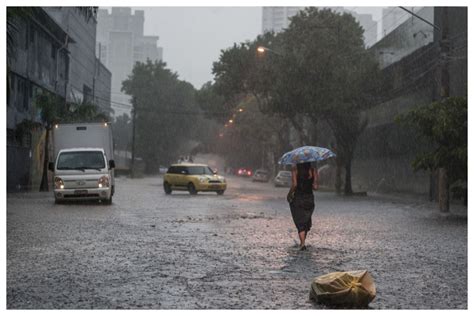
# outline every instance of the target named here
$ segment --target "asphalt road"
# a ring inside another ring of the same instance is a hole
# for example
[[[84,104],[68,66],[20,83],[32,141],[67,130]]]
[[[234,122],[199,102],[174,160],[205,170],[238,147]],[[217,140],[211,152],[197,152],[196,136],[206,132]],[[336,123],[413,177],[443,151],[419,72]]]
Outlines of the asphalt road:
[[[335,271],[367,269],[375,279],[378,295],[369,307],[376,309],[467,309],[467,217],[465,207],[453,207],[454,215],[447,217],[440,216],[435,205],[426,201],[402,198],[377,196],[344,198],[329,192],[317,192],[313,226],[308,239],[308,251],[302,252],[296,248],[296,232],[285,197],[288,190],[233,177],[228,178],[229,188],[222,197],[212,193],[199,193],[196,197],[180,191],[167,197],[163,191],[161,177],[140,179],[119,178],[113,204],[109,206],[98,203],[54,205],[52,193],[9,194],[7,200],[7,309],[316,309],[327,308],[308,300],[311,280],[319,275]]]

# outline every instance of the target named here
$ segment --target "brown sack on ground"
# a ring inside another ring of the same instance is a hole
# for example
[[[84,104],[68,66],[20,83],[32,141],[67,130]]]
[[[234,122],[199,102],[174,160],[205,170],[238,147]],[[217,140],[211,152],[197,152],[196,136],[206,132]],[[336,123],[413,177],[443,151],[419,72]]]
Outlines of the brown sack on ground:
[[[335,272],[320,276],[315,278],[311,284],[310,297],[320,303],[332,306],[345,307],[367,307],[370,302],[375,298],[376,294],[375,284],[373,279],[369,273],[365,270],[361,270],[359,271]]]

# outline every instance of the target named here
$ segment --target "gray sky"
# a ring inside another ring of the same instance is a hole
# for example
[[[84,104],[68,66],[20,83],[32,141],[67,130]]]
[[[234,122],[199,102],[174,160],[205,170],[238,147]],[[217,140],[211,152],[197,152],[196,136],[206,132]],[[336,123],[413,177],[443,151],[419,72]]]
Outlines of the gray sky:
[[[241,42],[247,40],[253,40],[261,32],[262,24],[262,7],[139,7],[133,9],[145,9],[145,24],[144,29],[145,35],[159,35],[158,45],[163,47],[163,59],[169,68],[178,73],[180,78],[191,83],[198,89],[206,82],[212,80],[212,63],[219,58],[220,50],[232,46],[234,42]],[[358,8],[348,7],[348,9],[354,10],[359,13],[373,13],[373,20],[379,20],[381,16],[381,8]]]

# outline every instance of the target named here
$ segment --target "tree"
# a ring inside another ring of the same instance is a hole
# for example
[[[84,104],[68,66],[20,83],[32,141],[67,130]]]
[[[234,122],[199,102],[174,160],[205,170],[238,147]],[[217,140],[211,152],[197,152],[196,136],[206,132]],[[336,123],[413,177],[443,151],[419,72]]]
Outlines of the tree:
[[[115,148],[119,150],[123,150],[127,151],[131,150],[132,123],[130,118],[128,114],[125,113],[120,116],[116,116],[113,126],[113,133]]]
[[[421,106],[403,115],[397,116],[396,121],[400,124],[406,124],[415,128],[418,132],[420,138],[424,141],[428,141],[433,147],[432,151],[418,153],[412,164],[415,171],[420,170],[427,170],[434,171],[444,167],[447,171],[448,177],[447,187],[439,189],[445,192],[438,192],[445,195],[449,198],[450,187],[453,183],[461,181],[467,185],[467,99],[460,97],[450,97],[433,103],[429,105]],[[440,210],[443,211],[449,211],[449,202],[447,210],[440,206]]]
[[[379,73],[377,64],[372,55],[365,49],[363,39],[363,29],[349,13],[340,14],[327,9],[307,8],[292,18],[290,26],[282,33],[280,41],[281,58],[277,60],[274,78],[274,91],[271,105],[274,106],[274,111],[287,113],[292,121],[297,120],[296,114],[300,114],[310,119],[313,126],[317,126],[320,120],[324,120],[329,126],[333,134],[339,162],[338,166],[344,166],[346,173],[344,191],[346,195],[352,194],[351,173],[353,154],[359,137],[368,122],[361,117],[363,111],[372,105],[374,99],[371,94],[377,81]]]
[[[194,127],[194,117],[201,115],[195,103],[195,91],[192,85],[178,79],[178,75],[167,68],[165,63],[148,61],[144,63],[136,63],[131,74],[122,84],[122,91],[132,96],[133,111],[135,116],[136,141],[136,151],[138,156],[142,157],[145,163],[145,171],[149,173],[157,171],[160,164],[168,164],[175,159],[181,149],[176,145],[188,139]]]
[[[259,121],[245,120],[240,124],[255,124],[250,128],[255,130],[253,135],[261,135],[256,130],[261,127],[272,132],[272,137],[265,137],[266,148],[273,153],[275,166],[276,161],[289,147],[289,134],[288,113],[269,111],[271,105],[276,99],[272,92],[278,92],[275,86],[275,73],[279,70],[275,69],[275,56],[262,56],[257,53],[257,47],[262,46],[273,49],[278,46],[279,35],[269,32],[259,36],[255,40],[233,45],[229,49],[222,50],[218,61],[213,63],[213,72],[215,80],[214,92],[222,98],[224,106],[226,112],[229,108],[234,110],[238,107],[238,103],[251,95],[256,112],[255,118],[259,118]]]

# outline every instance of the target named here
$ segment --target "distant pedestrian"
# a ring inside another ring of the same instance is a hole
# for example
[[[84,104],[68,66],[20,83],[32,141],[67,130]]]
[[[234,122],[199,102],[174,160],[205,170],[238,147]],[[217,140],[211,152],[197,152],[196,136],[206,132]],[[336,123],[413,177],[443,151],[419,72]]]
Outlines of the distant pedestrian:
[[[292,185],[288,195],[288,199],[293,220],[297,228],[300,241],[300,250],[306,250],[305,242],[309,231],[312,225],[312,220],[311,218],[315,207],[313,190],[318,190],[319,186],[319,178],[317,170],[311,166],[310,162],[296,164],[292,169]]]

